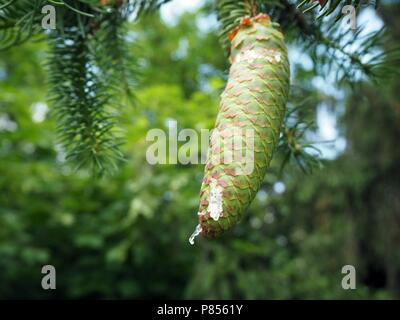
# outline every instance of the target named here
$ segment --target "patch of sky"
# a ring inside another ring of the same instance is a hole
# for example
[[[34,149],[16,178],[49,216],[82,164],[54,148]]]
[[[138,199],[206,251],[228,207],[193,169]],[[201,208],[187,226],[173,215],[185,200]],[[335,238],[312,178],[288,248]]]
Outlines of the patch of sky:
[[[205,4],[204,0],[173,0],[163,5],[160,9],[160,13],[161,17],[166,24],[170,26],[175,26],[179,18],[183,13],[188,12],[193,12],[197,10]]]
[[[45,119],[49,109],[46,103],[41,102],[37,102],[37,103],[32,104],[30,110],[31,108],[31,115],[33,122],[38,123],[43,122]]]
[[[171,58],[174,60],[179,60],[185,58],[187,55],[188,54],[189,42],[187,38],[182,38],[179,40],[178,47],[171,55]]]

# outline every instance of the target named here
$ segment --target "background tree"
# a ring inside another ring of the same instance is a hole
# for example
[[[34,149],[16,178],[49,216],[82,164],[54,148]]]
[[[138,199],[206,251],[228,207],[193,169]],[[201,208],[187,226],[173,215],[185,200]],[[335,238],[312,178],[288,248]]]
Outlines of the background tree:
[[[142,77],[136,80],[137,108],[120,108],[120,124],[125,130],[126,144],[120,148],[127,159],[114,176],[95,181],[88,170],[74,171],[72,163],[65,161],[65,154],[57,143],[54,118],[45,114],[46,75],[41,67],[46,52],[52,46],[41,42],[29,42],[0,53],[0,258],[0,297],[34,298],[53,297],[72,298],[166,298],[398,298],[399,285],[398,240],[398,178],[396,144],[398,137],[398,80],[385,80],[385,86],[378,89],[356,74],[356,90],[345,87],[346,109],[342,107],[337,96],[330,96],[314,84],[317,76],[328,72],[320,61],[330,57],[314,45],[310,51],[311,67],[293,59],[292,97],[288,108],[296,110],[288,115],[288,128],[297,128],[295,124],[314,121],[321,104],[329,105],[348,144],[343,154],[332,160],[322,160],[324,168],[305,178],[303,173],[290,164],[281,173],[280,169],[286,153],[282,152],[277,158],[244,222],[218,242],[200,242],[193,248],[186,243],[197,205],[197,194],[202,176],[202,166],[150,166],[144,160],[145,134],[152,127],[167,128],[166,123],[173,118],[183,127],[212,128],[217,109],[218,96],[224,83],[227,64],[213,27],[199,28],[198,21],[213,21],[210,6],[206,5],[199,12],[182,16],[173,27],[164,23],[157,13],[143,16],[140,23],[126,25],[130,41],[125,44],[140,66]],[[395,40],[381,39],[385,47],[390,48],[398,42],[397,25],[398,5],[384,4],[378,11]],[[57,292],[46,292],[40,289],[41,266],[49,263],[57,266]],[[351,263],[356,266],[358,273],[357,291],[343,291],[340,286],[342,265]],[[287,26],[290,49],[302,48],[307,42],[296,41],[299,35]],[[334,50],[330,70],[341,77],[347,68],[340,68],[337,62],[342,55]],[[318,128],[314,123],[299,140],[312,140]],[[316,23],[309,12],[301,16],[312,24]],[[286,140],[282,140],[282,151],[288,151]],[[272,12],[282,12],[277,6]]]

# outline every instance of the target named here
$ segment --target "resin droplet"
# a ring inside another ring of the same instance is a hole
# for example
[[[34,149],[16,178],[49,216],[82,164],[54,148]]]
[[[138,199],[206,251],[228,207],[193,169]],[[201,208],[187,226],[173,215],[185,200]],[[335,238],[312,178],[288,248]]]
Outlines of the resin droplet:
[[[210,217],[215,221],[217,221],[222,213],[223,210],[222,205],[222,190],[221,188],[217,186],[217,182],[218,181],[214,180],[211,183],[210,187],[211,187],[210,193],[208,210],[210,213]]]
[[[195,230],[192,234],[189,239],[189,243],[192,245],[194,245],[194,239],[201,233],[202,229],[200,224],[198,224],[195,229]]]

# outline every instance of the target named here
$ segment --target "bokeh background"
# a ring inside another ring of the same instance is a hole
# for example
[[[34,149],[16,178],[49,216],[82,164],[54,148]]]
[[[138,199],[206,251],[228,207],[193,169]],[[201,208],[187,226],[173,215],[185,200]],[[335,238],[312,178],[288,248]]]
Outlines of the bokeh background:
[[[46,73],[42,65],[48,49],[44,43],[28,43],[0,53],[0,298],[137,299],[167,298],[308,299],[362,299],[400,298],[400,79],[386,80],[378,86],[361,80],[354,88],[336,86],[332,79],[316,74],[312,57],[290,45],[293,85],[306,86],[312,99],[309,106],[316,124],[310,132],[310,138],[322,152],[323,167],[305,175],[293,162],[280,171],[280,156],[276,157],[257,197],[240,224],[230,233],[211,241],[198,238],[194,247],[189,245],[188,238],[197,223],[198,195],[203,173],[203,165],[148,165],[144,154],[150,143],[145,139],[148,130],[156,127],[167,131],[171,121],[177,121],[179,128],[212,129],[218,109],[218,99],[227,77],[228,64],[217,38],[217,21],[207,2],[175,0],[163,7],[159,13],[149,15],[130,26],[129,39],[141,70],[136,90],[137,106],[125,106],[120,115],[126,138],[124,149],[127,160],[115,175],[97,178],[84,169],[76,171],[65,159],[63,151],[57,141],[56,128],[51,108],[47,103]],[[386,25],[396,43],[400,38],[400,5],[388,0],[378,11],[367,7],[360,17],[370,29]],[[41,287],[41,267],[47,264],[54,265],[57,271],[57,289],[45,291]],[[348,264],[354,265],[357,272],[357,290],[343,290],[341,268]]]

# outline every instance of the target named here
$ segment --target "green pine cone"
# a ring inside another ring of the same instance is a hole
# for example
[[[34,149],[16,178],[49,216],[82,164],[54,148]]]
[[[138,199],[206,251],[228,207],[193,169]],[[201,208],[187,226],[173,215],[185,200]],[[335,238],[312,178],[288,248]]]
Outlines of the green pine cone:
[[[207,237],[215,236],[232,227],[241,217],[254,198],[260,187],[277,144],[285,112],[285,107],[288,97],[290,75],[287,48],[284,42],[283,35],[270,20],[267,15],[260,15],[254,18],[246,17],[242,19],[240,26],[230,33],[231,43],[231,53],[230,57],[231,65],[228,82],[221,96],[220,109],[212,136],[200,194],[199,223],[190,240],[193,245],[193,238],[200,233]]]

